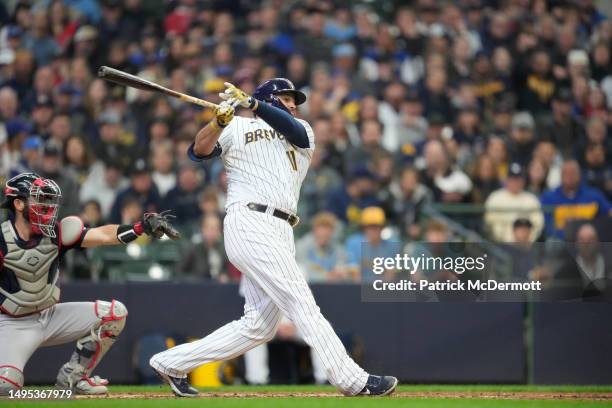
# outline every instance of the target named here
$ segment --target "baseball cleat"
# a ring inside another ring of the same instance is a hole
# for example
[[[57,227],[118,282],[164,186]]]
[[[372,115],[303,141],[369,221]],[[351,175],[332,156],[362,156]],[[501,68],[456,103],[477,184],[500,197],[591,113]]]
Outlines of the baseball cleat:
[[[358,395],[379,396],[385,396],[391,394],[395,389],[398,383],[398,378],[391,376],[381,376],[369,375],[368,379],[366,384],[362,390]]]
[[[81,395],[100,395],[108,393],[108,388],[105,386],[109,384],[108,380],[100,378],[98,375],[93,377],[84,377],[78,381],[74,388],[75,393]]]
[[[186,377],[182,378],[173,377],[163,373],[153,368],[153,369],[160,378],[163,381],[169,384],[174,394],[179,397],[195,397],[199,395],[198,391],[190,385]]]

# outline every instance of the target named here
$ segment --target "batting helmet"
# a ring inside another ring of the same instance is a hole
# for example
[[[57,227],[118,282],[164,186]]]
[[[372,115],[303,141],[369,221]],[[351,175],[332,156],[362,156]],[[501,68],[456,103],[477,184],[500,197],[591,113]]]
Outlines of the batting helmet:
[[[287,108],[282,103],[277,96],[280,94],[290,94],[294,96],[296,105],[303,104],[306,100],[306,95],[302,92],[296,89],[293,83],[289,79],[283,78],[275,78],[262,82],[255,90],[252,96],[256,99],[270,103],[274,106],[289,112]]]
[[[5,199],[1,207],[12,209],[12,202],[18,198],[23,200],[26,204],[26,211],[24,211],[24,216],[32,225],[33,232],[37,234],[42,234],[49,237],[55,237],[55,225],[57,218],[61,191],[58,185],[53,180],[44,178],[35,173],[22,173],[6,181],[4,192]]]

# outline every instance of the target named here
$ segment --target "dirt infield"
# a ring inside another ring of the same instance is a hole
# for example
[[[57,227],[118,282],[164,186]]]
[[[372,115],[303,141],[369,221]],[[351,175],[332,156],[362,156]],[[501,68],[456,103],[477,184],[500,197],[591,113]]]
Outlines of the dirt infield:
[[[478,392],[449,392],[443,391],[433,392],[396,392],[389,398],[403,398],[422,399],[437,398],[460,399],[493,399],[518,400],[612,400],[612,393],[606,392]],[[199,397],[203,399],[210,398],[287,398],[294,397],[303,398],[342,397],[339,393],[311,392],[202,392]],[[150,392],[138,393],[134,392],[126,392],[100,396],[77,396],[76,399],[162,399],[175,397],[169,392],[162,393]]]

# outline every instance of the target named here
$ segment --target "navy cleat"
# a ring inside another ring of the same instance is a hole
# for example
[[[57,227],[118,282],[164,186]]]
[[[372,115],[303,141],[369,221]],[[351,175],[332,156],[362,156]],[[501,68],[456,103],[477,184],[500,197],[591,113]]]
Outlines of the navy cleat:
[[[169,384],[174,394],[179,397],[196,397],[200,394],[197,390],[190,385],[186,377],[182,378],[173,377],[153,369],[161,380]]]
[[[369,375],[368,379],[366,384],[362,390],[358,395],[381,396],[385,396],[393,393],[398,383],[398,379],[396,377],[388,376],[381,376]]]

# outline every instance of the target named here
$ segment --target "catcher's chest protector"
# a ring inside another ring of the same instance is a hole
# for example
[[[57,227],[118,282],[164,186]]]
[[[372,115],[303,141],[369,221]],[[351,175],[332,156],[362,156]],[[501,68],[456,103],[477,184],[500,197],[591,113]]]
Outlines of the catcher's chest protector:
[[[1,224],[3,237],[7,246],[7,252],[4,256],[4,272],[13,273],[18,287],[8,287],[10,279],[0,279],[0,306],[5,313],[16,316],[28,314],[48,308],[59,301],[60,289],[56,284],[59,274],[56,260],[60,249],[47,237],[43,237],[36,247],[27,249],[20,248],[16,243],[16,233],[10,221],[6,221]]]

